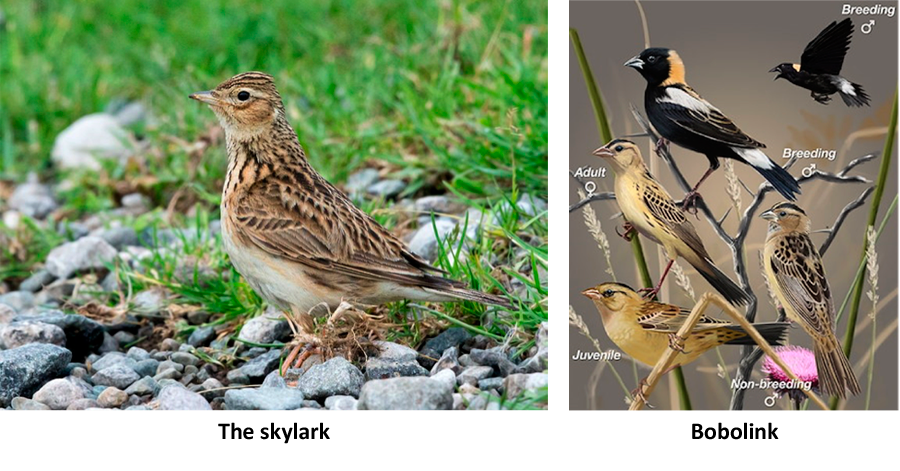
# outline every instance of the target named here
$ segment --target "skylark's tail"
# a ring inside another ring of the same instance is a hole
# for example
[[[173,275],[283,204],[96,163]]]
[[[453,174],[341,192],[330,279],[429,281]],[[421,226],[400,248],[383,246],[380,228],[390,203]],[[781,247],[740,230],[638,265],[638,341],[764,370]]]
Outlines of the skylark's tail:
[[[435,299],[441,301],[467,300],[485,304],[500,306],[505,308],[512,309],[513,305],[508,299],[498,296],[460,287],[450,287],[439,289],[435,289],[424,287],[422,288],[426,291],[446,299]]]
[[[819,388],[824,394],[846,397],[846,389],[853,395],[860,394],[861,388],[849,362],[835,337],[826,342],[816,341],[814,350],[819,380]]]
[[[760,173],[773,187],[777,191],[784,197],[790,201],[796,201],[795,194],[801,194],[800,187],[796,180],[792,175],[779,165],[770,159],[763,151],[758,148],[752,148],[730,147],[745,162],[750,165]]]

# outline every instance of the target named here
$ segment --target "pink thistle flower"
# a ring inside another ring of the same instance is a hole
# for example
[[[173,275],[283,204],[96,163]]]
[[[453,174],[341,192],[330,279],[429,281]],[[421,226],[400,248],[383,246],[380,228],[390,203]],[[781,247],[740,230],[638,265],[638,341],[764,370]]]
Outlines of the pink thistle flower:
[[[811,383],[811,390],[818,391],[818,376],[814,353],[808,349],[796,346],[782,346],[773,348],[778,355],[802,383]],[[767,356],[762,364],[762,371],[770,381],[787,383],[792,380],[779,365],[771,358]],[[798,409],[800,404],[807,397],[799,386],[791,388],[775,388],[776,395],[780,397],[786,394],[795,404]]]

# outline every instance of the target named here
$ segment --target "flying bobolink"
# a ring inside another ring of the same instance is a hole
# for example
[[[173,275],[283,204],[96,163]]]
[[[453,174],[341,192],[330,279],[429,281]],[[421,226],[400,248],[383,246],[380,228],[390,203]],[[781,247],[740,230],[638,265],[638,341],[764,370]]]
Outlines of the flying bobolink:
[[[222,195],[221,210],[223,245],[233,264],[257,293],[270,303],[284,309],[297,309],[303,313],[322,302],[334,309],[344,300],[369,305],[404,299],[438,301],[467,300],[510,307],[506,299],[466,288],[464,283],[439,276],[442,272],[408,250],[404,243],[359,208],[343,193],[326,180],[310,165],[294,131],[287,119],[285,109],[272,77],[261,72],[247,72],[228,79],[213,90],[191,94],[191,98],[209,104],[225,131],[228,159],[228,168]]]
[[[704,99],[685,82],[685,66],[677,51],[665,48],[648,48],[628,61],[623,65],[636,69],[647,81],[644,102],[649,120],[661,137],[685,148],[705,155],[709,161],[709,168],[685,198],[684,207],[688,206],[698,195],[697,190],[706,178],[719,167],[719,157],[735,159],[751,166],[767,180],[785,198],[793,201],[800,192],[800,186],[788,172],[774,162],[761,150],[765,145],[743,133],[734,123],[717,108]]]
[[[827,394],[844,397],[846,388],[854,395],[860,394],[860,386],[849,362],[843,351],[834,331],[835,315],[832,296],[820,255],[809,237],[810,221],[805,212],[793,203],[781,202],[759,216],[769,221],[767,237],[764,250],[764,269],[770,284],[789,318],[801,325],[814,341],[814,351],[819,378],[820,389]]]
[[[655,365],[669,346],[669,336],[677,333],[690,314],[690,310],[673,305],[646,300],[627,285],[609,282],[586,290],[581,293],[591,299],[599,312],[607,335],[623,351],[635,359],[651,367]],[[703,315],[685,340],[682,354],[677,355],[672,367],[681,366],[693,361],[705,352],[720,345],[753,345],[754,341],[741,326]],[[781,345],[786,335],[789,324],[782,322],[753,324],[770,345]]]
[[[849,17],[839,23],[835,20],[823,30],[807,45],[802,54],[800,64],[786,63],[779,64],[768,72],[778,72],[774,79],[783,78],[798,86],[811,91],[811,96],[819,103],[826,104],[830,102],[832,94],[838,93],[848,107],[869,105],[869,97],[860,85],[839,76],[845,56],[848,51],[854,25]]]
[[[675,259],[680,256],[686,260],[718,291],[732,304],[746,304],[749,298],[746,293],[713,264],[697,232],[682,210],[649,172],[644,162],[639,148],[632,141],[616,139],[593,153],[609,161],[615,173],[615,193],[617,203],[630,227],[664,247],[669,261],[656,287],[649,291],[657,293]]]

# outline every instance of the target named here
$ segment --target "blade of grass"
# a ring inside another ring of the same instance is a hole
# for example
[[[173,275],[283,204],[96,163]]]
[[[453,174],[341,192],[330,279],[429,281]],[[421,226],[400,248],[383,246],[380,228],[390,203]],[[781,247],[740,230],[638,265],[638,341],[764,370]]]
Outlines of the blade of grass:
[[[889,171],[897,126],[898,100],[896,90],[887,137],[882,154],[882,160],[875,191],[866,227],[875,225],[881,200]],[[844,353],[849,359],[852,349],[856,325],[863,288],[864,277],[860,274],[855,280],[852,288],[853,298],[851,303],[847,328],[844,339]],[[868,239],[864,238],[861,258],[864,265],[868,244]],[[832,409],[837,407],[839,399],[836,395],[831,400],[830,405]]]

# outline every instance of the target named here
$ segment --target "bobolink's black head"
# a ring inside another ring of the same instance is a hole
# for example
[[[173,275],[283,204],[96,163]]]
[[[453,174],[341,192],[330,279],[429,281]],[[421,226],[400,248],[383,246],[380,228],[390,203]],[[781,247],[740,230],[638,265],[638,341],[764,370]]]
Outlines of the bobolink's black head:
[[[791,75],[799,71],[799,65],[790,63],[783,63],[773,68],[768,72],[773,73],[778,73],[773,80],[777,80],[779,78],[784,78],[788,79]]]
[[[627,61],[624,65],[635,69],[647,80],[648,84],[654,86],[661,85],[665,86],[677,83],[684,83],[685,72],[683,63],[679,55],[675,50],[664,48],[647,48],[638,55]]]

